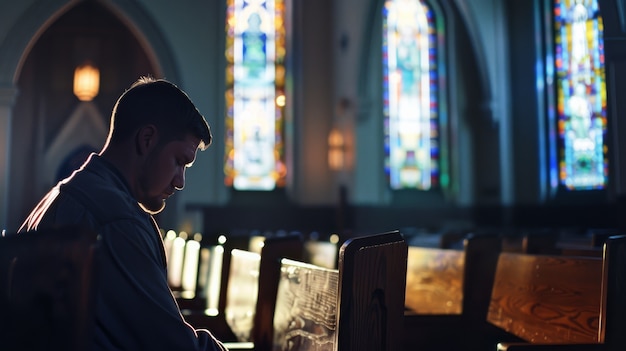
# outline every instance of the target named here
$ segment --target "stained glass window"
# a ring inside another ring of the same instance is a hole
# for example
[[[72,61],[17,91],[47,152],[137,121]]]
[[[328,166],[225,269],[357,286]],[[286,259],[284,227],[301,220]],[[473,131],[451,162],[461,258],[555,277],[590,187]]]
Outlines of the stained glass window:
[[[417,0],[386,0],[383,7],[383,95],[385,146],[385,170],[391,188],[428,190],[439,186],[439,140],[438,133],[439,119],[438,82],[438,35],[442,35],[443,28],[437,28],[434,10],[423,1]]]
[[[559,181],[566,189],[573,190],[602,189],[606,187],[608,168],[606,133],[607,124],[606,111],[606,88],[604,64],[603,23],[597,0],[555,0],[554,5],[556,90],[557,98],[557,151]],[[551,166],[556,167],[556,161]]]
[[[284,92],[285,78],[285,33],[284,18],[285,10],[283,0],[227,0],[226,49],[227,70],[226,79],[225,167],[225,184],[239,190],[270,190],[284,185],[286,175],[283,136],[285,96]]]

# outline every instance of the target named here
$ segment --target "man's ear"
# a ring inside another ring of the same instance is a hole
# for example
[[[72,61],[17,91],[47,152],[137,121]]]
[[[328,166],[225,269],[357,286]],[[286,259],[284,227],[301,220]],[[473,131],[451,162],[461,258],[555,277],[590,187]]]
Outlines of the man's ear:
[[[136,135],[136,146],[138,154],[143,155],[147,154],[150,150],[156,146],[158,139],[158,131],[155,125],[149,124],[141,127],[138,131]]]

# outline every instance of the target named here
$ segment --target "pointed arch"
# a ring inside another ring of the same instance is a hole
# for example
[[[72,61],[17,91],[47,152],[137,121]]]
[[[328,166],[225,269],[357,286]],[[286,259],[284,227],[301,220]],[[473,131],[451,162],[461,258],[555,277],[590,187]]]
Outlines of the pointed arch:
[[[32,47],[49,26],[58,18],[74,6],[80,3],[80,1],[51,0],[38,0],[31,4],[8,32],[4,40],[0,44],[0,87],[13,87],[19,77],[22,66]],[[145,9],[135,1],[112,0],[99,2],[104,6],[110,9],[134,34],[150,57],[154,66],[158,68],[161,74],[173,81],[178,81],[180,76],[172,50],[156,24]]]
[[[16,10],[18,16],[0,42],[0,126],[4,132],[0,142],[0,168],[11,170],[0,175],[0,227],[8,228],[15,227],[25,211],[32,206],[31,202],[38,197],[37,187],[30,184],[23,178],[31,176],[30,183],[39,183],[32,174],[38,174],[39,163],[27,168],[24,162],[17,162],[13,160],[40,158],[38,150],[33,154],[33,142],[24,147],[22,140],[31,140],[32,136],[24,135],[25,126],[29,123],[33,123],[33,116],[40,112],[29,110],[25,121],[23,113],[19,114],[21,124],[23,119],[26,123],[18,126],[16,110],[24,99],[32,98],[27,91],[19,91],[21,78],[27,61],[39,40],[59,18],[75,7],[87,3],[83,1],[44,0],[36,0]],[[142,5],[135,1],[112,0],[106,1],[92,1],[105,8],[133,34],[146,55],[146,60],[152,65],[153,73],[178,82],[180,76],[172,49],[154,20]]]

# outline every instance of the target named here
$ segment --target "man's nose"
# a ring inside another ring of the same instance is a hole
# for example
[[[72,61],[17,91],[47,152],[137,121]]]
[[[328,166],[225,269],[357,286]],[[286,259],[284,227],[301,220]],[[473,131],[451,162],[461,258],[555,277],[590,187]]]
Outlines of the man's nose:
[[[177,190],[181,190],[184,188],[185,182],[185,168],[182,168],[176,175],[174,178],[173,183],[174,188]]]

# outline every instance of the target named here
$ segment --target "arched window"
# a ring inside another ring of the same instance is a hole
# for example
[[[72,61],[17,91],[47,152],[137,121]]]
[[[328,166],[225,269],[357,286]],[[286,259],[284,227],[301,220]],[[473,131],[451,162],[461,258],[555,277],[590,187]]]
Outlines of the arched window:
[[[285,70],[284,61],[286,52],[284,19],[285,11],[283,0],[227,0],[226,45],[226,57],[227,65],[226,80],[225,167],[225,184],[237,190],[269,190],[284,186],[286,172],[284,158],[284,144]]]
[[[440,63],[442,45],[438,40],[443,37],[443,26],[433,10],[425,1],[415,0],[386,0],[382,6],[383,28],[383,104],[384,118],[385,170],[389,186],[394,190],[403,189],[431,190],[439,187],[442,182],[447,182],[447,171],[440,167],[440,149],[439,128],[441,113],[440,97],[439,93],[441,76]]]
[[[607,126],[605,69],[604,64],[603,23],[597,0],[554,0],[555,54],[556,116],[550,121],[552,130],[552,147],[558,151],[551,156],[552,186],[573,190],[604,189],[607,184],[608,164],[606,134]]]

